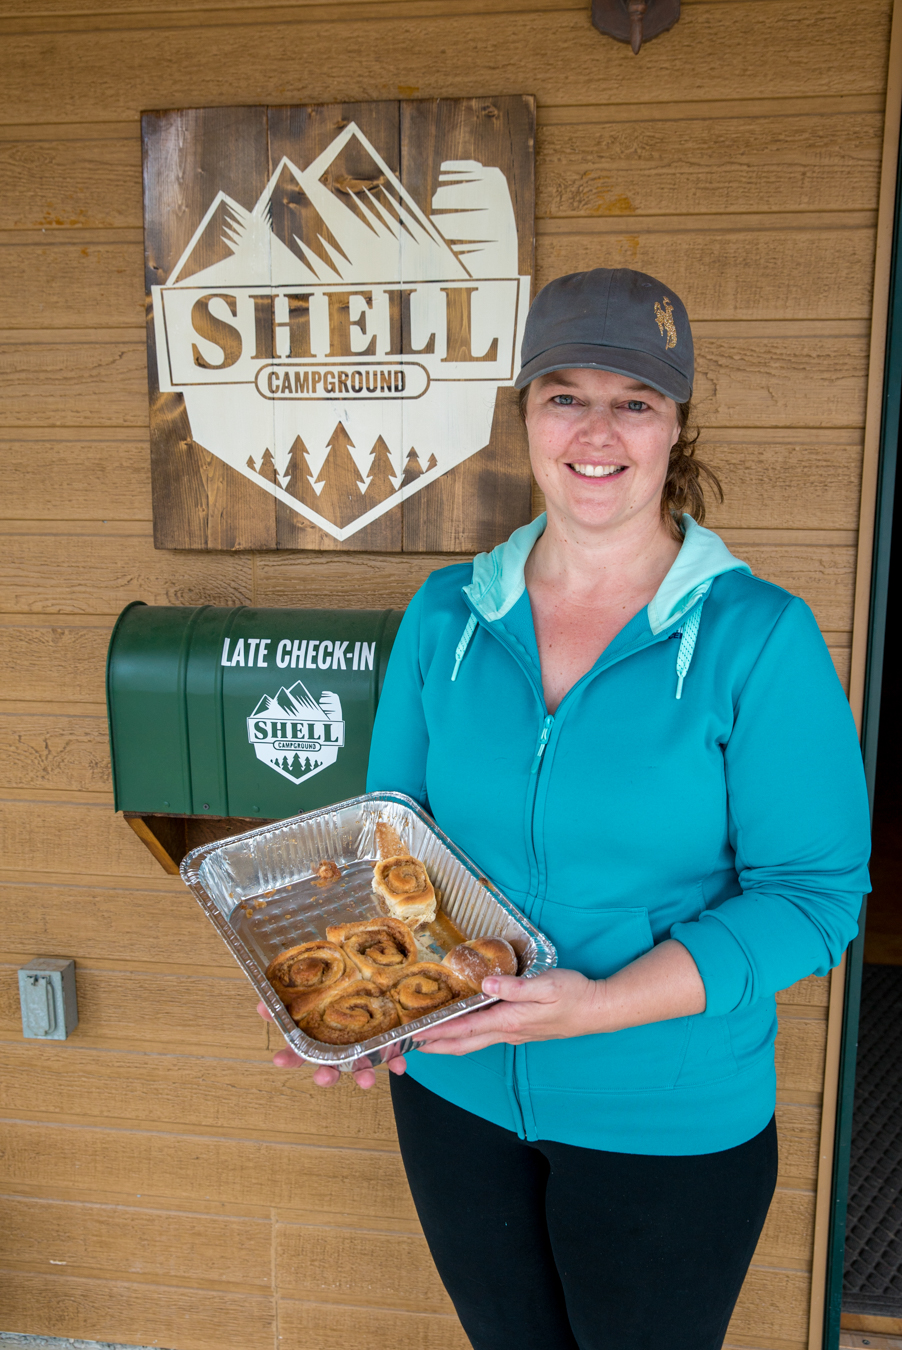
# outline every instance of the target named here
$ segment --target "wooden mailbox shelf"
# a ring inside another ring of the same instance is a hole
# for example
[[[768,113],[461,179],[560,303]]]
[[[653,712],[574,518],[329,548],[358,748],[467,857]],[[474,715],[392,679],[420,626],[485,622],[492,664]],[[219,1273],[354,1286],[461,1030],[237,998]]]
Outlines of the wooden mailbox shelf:
[[[193,816],[127,812],[122,816],[167,873],[178,875],[181,862],[195,848],[207,843],[218,841],[270,822],[256,818]]]

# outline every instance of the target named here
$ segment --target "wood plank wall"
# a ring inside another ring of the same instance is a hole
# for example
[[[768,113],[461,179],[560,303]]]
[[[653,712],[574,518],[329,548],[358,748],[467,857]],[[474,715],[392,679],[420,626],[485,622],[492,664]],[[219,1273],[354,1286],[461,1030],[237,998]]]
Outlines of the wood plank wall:
[[[166,877],[111,808],[102,669],[111,621],[125,603],[402,606],[438,559],[357,554],[189,554],[152,549],[143,317],[139,111],[167,106],[528,93],[537,95],[537,280],[593,265],[632,264],[665,278],[686,300],[698,335],[698,415],[727,496],[712,522],[754,569],[811,602],[843,679],[848,672],[874,244],[890,0],[684,0],[680,25],[635,57],[589,27],[587,0],[346,0],[286,6],[243,0],[0,0],[0,534],[0,786],[2,918],[0,966],[0,1329],[200,1350],[240,1344],[247,1350],[336,1350],[353,1340],[371,1350],[457,1350],[467,1344],[426,1254],[400,1168],[384,1084],[370,1093],[315,1090],[306,1073],[276,1073],[250,991],[179,881]],[[809,979],[780,998],[779,1074],[781,1186],[727,1338],[731,1347],[790,1350],[806,1347],[829,981]],[[77,958],[81,1025],[67,1044],[39,1046],[21,1040],[15,968],[37,954]]]

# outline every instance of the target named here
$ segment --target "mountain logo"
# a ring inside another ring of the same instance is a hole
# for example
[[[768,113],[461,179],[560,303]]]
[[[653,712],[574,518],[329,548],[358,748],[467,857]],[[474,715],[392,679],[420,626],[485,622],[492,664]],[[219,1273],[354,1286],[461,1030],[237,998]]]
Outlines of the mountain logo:
[[[295,784],[299,784],[335,763],[340,749],[345,745],[345,726],[339,697],[331,691],[323,691],[318,701],[299,679],[290,689],[282,687],[274,697],[263,695],[247,722],[248,738],[258,759]]]
[[[519,275],[517,226],[508,181],[502,169],[473,160],[443,161],[431,201],[417,202],[354,122],[350,122],[305,169],[283,156],[256,203],[248,207],[219,190],[164,285],[151,287],[159,389],[183,394],[193,440],[337,541],[348,538],[489,444],[497,389],[513,384],[528,304],[530,277]]]

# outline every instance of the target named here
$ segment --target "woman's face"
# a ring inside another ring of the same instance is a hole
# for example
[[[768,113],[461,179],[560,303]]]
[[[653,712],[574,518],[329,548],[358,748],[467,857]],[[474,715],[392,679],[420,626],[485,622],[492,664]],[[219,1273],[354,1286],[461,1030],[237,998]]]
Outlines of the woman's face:
[[[679,435],[677,403],[633,378],[595,369],[564,369],[538,378],[530,384],[526,408],[526,421],[533,472],[551,510],[581,528],[611,528],[643,517],[660,520],[660,502],[671,450]]]

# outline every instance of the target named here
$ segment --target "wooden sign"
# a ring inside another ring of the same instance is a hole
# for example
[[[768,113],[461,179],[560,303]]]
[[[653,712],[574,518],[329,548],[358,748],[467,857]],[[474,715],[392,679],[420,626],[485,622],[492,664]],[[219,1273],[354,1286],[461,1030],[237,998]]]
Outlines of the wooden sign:
[[[338,548],[395,551],[469,551],[493,546],[530,517],[530,474],[513,384],[530,293],[534,245],[534,99],[527,97],[281,107],[222,108],[148,113],[143,116],[146,275],[154,528],[156,547],[214,549]]]

